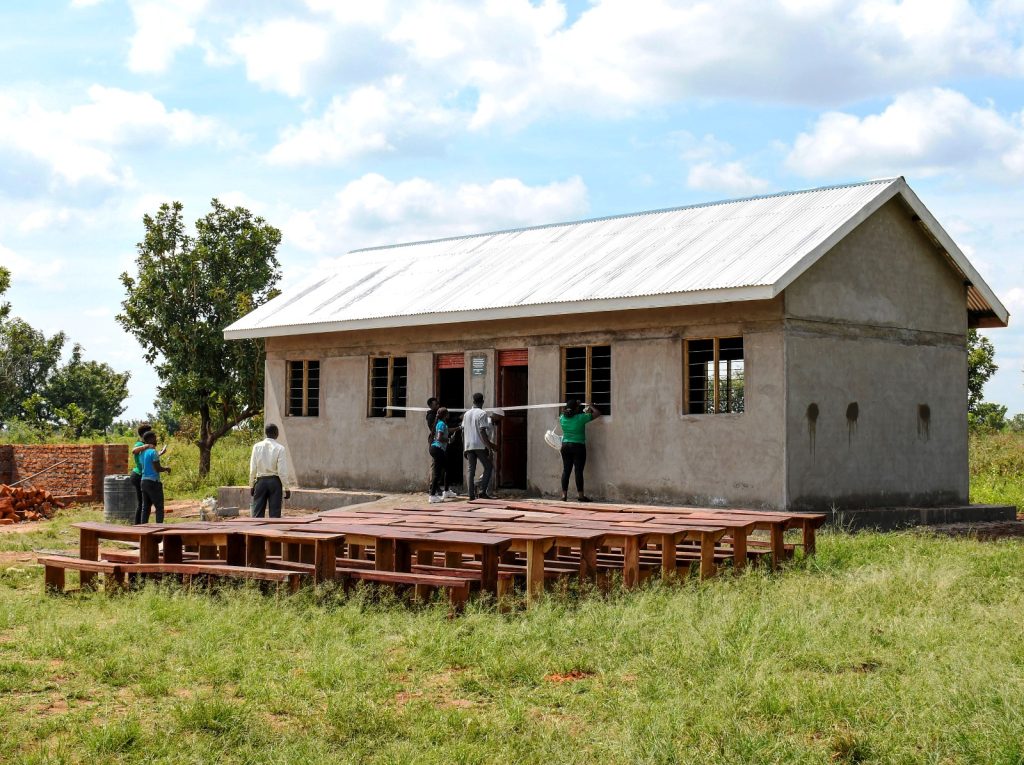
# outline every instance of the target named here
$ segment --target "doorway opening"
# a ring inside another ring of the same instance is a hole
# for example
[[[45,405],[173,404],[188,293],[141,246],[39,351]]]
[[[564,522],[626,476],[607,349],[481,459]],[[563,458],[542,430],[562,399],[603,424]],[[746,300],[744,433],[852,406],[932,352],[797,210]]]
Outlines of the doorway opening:
[[[465,405],[465,393],[464,354],[460,353],[435,355],[435,394],[439,400],[440,405],[451,409],[463,409]],[[447,449],[446,460],[446,468],[450,486],[460,486],[464,483],[463,472],[463,437],[461,431],[452,436]],[[447,423],[451,429],[461,424],[462,413],[450,411]]]
[[[527,430],[528,410],[516,410],[508,413],[500,420],[498,442],[497,486],[507,489],[527,489]],[[498,380],[497,403],[499,407],[525,406],[528,402],[528,357],[526,349],[498,350]]]

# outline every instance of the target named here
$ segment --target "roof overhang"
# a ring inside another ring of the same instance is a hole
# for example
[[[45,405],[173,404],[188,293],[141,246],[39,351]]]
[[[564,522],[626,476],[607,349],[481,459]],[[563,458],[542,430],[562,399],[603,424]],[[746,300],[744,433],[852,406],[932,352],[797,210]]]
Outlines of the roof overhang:
[[[346,321],[285,325],[261,328],[225,329],[224,339],[231,340],[403,327],[424,326],[510,319],[549,317],[629,310],[676,307],[771,299],[776,296],[771,285],[662,294],[637,297],[523,305],[479,310],[391,316]]]
[[[848,219],[825,240],[788,270],[774,285],[774,294],[780,293],[858,226],[897,195],[909,210],[913,219],[963,279],[967,290],[967,308],[970,327],[1007,327],[1009,319],[1009,312],[974,268],[964,254],[901,176],[875,197],[856,214]]]

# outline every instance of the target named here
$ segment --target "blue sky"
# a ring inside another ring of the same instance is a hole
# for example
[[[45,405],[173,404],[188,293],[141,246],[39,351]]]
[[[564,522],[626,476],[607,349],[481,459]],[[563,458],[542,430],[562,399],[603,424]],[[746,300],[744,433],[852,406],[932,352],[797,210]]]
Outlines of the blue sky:
[[[279,254],[287,285],[353,248],[370,245],[612,214],[903,174],[1014,314],[1010,329],[990,331],[1000,368],[986,396],[1024,413],[1024,287],[1024,0],[971,3],[954,0],[808,0],[685,2],[630,0],[583,2],[416,0],[366,2],[261,0],[23,0],[0,7],[0,261],[14,272],[14,312],[50,333],[63,329],[92,356],[132,373],[128,418],[151,412],[157,379],[141,359],[141,348],[113,321],[123,295],[117,274],[131,267],[143,216],[164,201],[181,200],[190,221],[204,214],[212,197],[255,210],[285,233]]]

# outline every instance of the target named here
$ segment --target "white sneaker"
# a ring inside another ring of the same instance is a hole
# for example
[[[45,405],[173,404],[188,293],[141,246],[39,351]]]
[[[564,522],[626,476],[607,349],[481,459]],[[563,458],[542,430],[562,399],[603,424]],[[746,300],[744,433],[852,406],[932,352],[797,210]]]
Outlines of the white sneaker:
[[[443,501],[442,496],[438,495],[430,495],[428,499],[428,503],[439,503]]]
[[[458,494],[454,491],[449,489],[445,491],[441,497],[450,499],[453,498],[457,498]]]

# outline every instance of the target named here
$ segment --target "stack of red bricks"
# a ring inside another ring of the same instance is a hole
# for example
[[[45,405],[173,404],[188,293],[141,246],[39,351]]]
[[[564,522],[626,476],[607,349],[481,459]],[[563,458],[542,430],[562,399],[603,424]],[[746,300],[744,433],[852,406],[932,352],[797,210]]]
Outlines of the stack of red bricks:
[[[103,478],[108,475],[128,473],[128,447],[124,444],[77,444],[33,445],[14,444],[0,446],[0,484],[13,484],[32,476],[30,486],[47,492],[60,501],[94,502],[103,501]]]
[[[64,504],[46,490],[29,487],[13,487],[0,483],[0,525],[8,525],[16,523],[36,521],[51,518],[58,508],[64,508]]]

